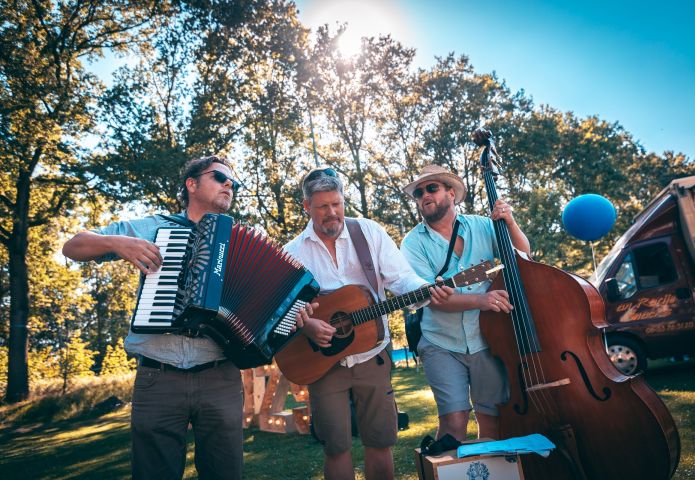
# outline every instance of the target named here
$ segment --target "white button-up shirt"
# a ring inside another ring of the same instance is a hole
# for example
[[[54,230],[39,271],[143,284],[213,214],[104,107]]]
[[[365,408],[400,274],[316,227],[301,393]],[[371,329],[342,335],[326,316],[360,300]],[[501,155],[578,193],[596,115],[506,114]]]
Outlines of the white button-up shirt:
[[[319,284],[322,291],[332,291],[346,285],[355,284],[363,285],[370,290],[375,297],[381,300],[385,300],[384,288],[397,295],[401,295],[420,288],[428,283],[416,274],[394,242],[382,227],[372,220],[360,218],[358,221],[367,241],[375,268],[380,291],[374,292],[363,270],[351,238],[345,224],[336,242],[336,266],[327,247],[315,232],[312,220],[301,234],[284,246],[285,250],[304,265],[312,273]],[[384,349],[390,340],[387,317],[383,316],[385,336],[383,343],[364,353],[347,356],[341,360],[340,364],[348,367],[364,362],[372,358]]]

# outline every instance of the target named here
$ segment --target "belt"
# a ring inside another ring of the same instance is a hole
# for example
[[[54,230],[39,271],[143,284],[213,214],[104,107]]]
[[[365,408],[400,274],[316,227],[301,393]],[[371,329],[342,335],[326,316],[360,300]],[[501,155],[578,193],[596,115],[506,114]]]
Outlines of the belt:
[[[203,371],[225,363],[229,360],[227,359],[218,360],[197,365],[187,369],[178,367],[165,363],[160,362],[147,357],[141,356],[138,363],[141,366],[158,369],[163,371],[167,370],[185,372],[191,372],[193,373]]]

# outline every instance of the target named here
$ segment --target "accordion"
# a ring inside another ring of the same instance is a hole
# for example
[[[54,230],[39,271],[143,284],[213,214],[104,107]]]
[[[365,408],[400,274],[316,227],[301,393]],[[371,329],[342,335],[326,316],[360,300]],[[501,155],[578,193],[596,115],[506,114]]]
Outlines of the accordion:
[[[164,247],[160,245],[164,263],[157,275],[155,293],[147,293],[149,275],[145,278],[132,324],[132,330],[137,333],[176,332],[191,330],[209,336],[221,346],[227,356],[240,368],[249,368],[270,363],[274,354],[285,345],[290,338],[298,310],[318,295],[319,287],[313,276],[302,265],[257,231],[233,222],[231,217],[218,214],[206,214],[188,234],[181,228],[159,229],[155,243],[159,243],[160,234],[171,241]],[[145,305],[143,294],[152,299],[152,305]],[[181,246],[181,239],[186,236],[186,247]],[[158,289],[160,298],[155,302]],[[171,284],[175,275],[175,285]]]

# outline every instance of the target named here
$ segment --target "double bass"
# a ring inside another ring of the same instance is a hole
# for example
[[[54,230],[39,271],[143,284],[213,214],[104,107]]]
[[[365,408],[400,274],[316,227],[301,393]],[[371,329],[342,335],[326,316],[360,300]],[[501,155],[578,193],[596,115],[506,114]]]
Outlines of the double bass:
[[[595,288],[581,277],[526,258],[514,249],[505,220],[496,220],[494,226],[500,257],[506,268],[493,283],[491,289],[506,289],[514,308],[510,313],[486,311],[480,314],[480,329],[493,354],[504,364],[509,382],[509,400],[499,407],[498,439],[541,433],[557,446],[546,459],[533,454],[520,457],[526,480],[545,479],[593,480],[598,479],[670,479],[677,467],[680,453],[680,442],[676,426],[666,406],[641,376],[627,377],[615,368],[606,354],[600,328],[606,326],[603,300]],[[474,143],[483,148],[480,159],[490,209],[498,198],[495,183],[496,171],[492,161],[497,155],[490,131],[479,129],[474,133]]]

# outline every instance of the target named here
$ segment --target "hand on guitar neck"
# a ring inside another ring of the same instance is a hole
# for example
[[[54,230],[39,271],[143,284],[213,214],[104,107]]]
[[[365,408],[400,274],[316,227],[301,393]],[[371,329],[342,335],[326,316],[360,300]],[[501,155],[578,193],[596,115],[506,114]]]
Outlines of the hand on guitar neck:
[[[314,342],[318,347],[325,348],[330,347],[332,338],[337,330],[328,323],[320,319],[310,317],[313,311],[319,307],[319,303],[315,302],[311,304],[308,304],[297,313],[295,329],[302,329],[301,333]],[[439,305],[446,301],[454,292],[454,289],[446,285],[435,285],[428,288],[431,295],[429,303],[434,306]],[[438,283],[443,281],[442,276],[435,279]]]

